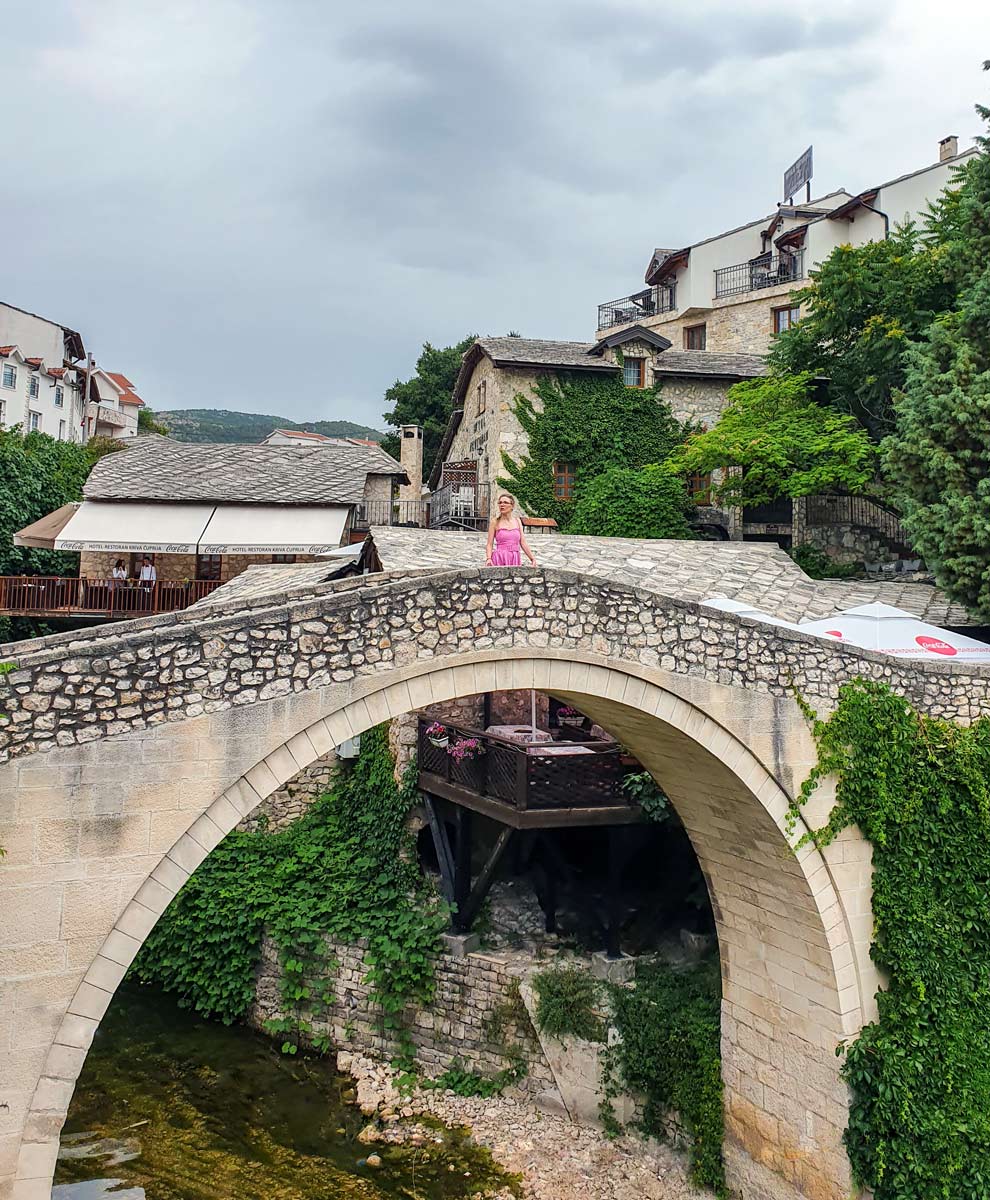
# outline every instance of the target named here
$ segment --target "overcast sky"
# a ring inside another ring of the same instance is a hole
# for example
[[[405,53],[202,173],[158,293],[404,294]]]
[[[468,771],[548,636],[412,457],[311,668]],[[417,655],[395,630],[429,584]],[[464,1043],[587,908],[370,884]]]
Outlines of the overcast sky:
[[[445,345],[471,332],[588,340],[595,334],[596,304],[637,289],[654,245],[679,246],[774,211],[784,168],[813,142],[816,191],[857,190],[936,161],[938,139],[954,132],[965,147],[981,129],[972,104],[990,91],[979,64],[990,55],[990,4],[985,0],[833,0],[811,15],[771,0],[358,0],[1,0],[3,151],[0,298],[78,329],[102,366],[127,373],[152,408],[223,407],[308,419],[348,418],[381,427],[384,389],[411,372],[422,341]]]

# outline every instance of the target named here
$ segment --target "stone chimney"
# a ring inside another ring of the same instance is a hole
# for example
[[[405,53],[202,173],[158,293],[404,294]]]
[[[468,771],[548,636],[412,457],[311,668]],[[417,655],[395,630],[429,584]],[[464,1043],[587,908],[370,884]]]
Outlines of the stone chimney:
[[[939,161],[943,162],[958,155],[958,137],[955,135],[950,135],[939,141]]]
[[[411,482],[407,485],[400,485],[398,492],[399,502],[421,502],[423,475],[423,428],[416,425],[402,425],[400,429],[400,462]],[[404,523],[414,518],[408,514],[400,514],[400,521]]]

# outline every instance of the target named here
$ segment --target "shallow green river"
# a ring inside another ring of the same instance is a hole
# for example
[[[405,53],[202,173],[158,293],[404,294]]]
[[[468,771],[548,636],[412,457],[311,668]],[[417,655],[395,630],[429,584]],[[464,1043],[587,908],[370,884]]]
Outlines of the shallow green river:
[[[394,1196],[419,1200],[452,1200],[491,1193],[508,1181],[463,1133],[437,1129],[425,1147],[364,1146],[355,1139],[367,1120],[342,1097],[351,1084],[322,1059],[284,1059],[268,1040],[247,1030],[204,1022],[147,989],[123,988],[101,1025],[80,1079],[65,1126],[52,1200],[92,1200],[111,1195],[120,1200],[371,1200]],[[369,1167],[364,1159],[373,1152],[381,1155],[381,1167]]]

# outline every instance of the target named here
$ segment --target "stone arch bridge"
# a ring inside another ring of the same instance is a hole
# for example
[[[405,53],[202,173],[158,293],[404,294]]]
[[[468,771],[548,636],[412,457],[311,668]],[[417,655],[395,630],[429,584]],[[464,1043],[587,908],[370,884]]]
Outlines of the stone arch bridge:
[[[263,799],[342,740],[411,709],[491,689],[537,687],[572,702],[623,740],[662,784],[685,823],[708,881],[716,916],[723,971],[723,1057],[728,1178],[747,1200],[845,1200],[850,1177],[841,1139],[848,1108],[834,1047],[871,1018],[878,981],[868,955],[872,923],[870,848],[851,830],[825,851],[792,848],[784,827],[787,806],[815,759],[814,746],[792,694],[792,684],[820,711],[833,705],[840,682],[861,675],[889,682],[921,709],[967,721],[990,709],[990,671],[938,664],[922,669],[606,580],[560,571],[504,568],[361,577],[327,585],[316,595],[269,597],[23,643],[0,705],[10,714],[0,733],[0,938],[0,1196],[28,1200],[49,1196],[61,1125],[88,1047],[122,977],[147,934],[189,875],[231,829]],[[807,818],[820,821],[830,801],[823,789]]]

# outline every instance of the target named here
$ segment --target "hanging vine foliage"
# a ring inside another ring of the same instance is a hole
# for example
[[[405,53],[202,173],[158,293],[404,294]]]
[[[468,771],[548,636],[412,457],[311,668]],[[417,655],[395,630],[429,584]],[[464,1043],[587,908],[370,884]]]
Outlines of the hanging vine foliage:
[[[526,511],[537,516],[554,518],[565,532],[587,485],[613,468],[633,469],[664,462],[674,447],[684,441],[686,430],[663,400],[660,385],[642,389],[624,386],[621,375],[560,372],[557,377],[544,376],[532,387],[532,395],[517,394],[513,409],[528,439],[526,456],[518,461],[503,453],[503,474],[497,482],[516,496]],[[574,473],[574,501],[559,501],[554,491],[554,464],[567,462]],[[683,504],[674,515],[683,525]]]
[[[412,767],[397,787],[385,725],[363,735],[359,757],[350,769],[340,771],[329,794],[320,798],[301,819],[278,833],[232,831],[185,884],[147,940],[132,969],[141,981],[158,983],[200,1013],[230,1023],[242,1017],[251,1003],[263,932],[266,928],[280,950],[282,1001],[288,1016],[269,1030],[284,1037],[284,1050],[294,1052],[302,1039],[312,1042],[310,1020],[332,1004],[332,961],[324,948],[327,937],[345,942],[368,941],[369,981],[388,1028],[402,1036],[402,1014],[407,1005],[428,1003],[434,991],[433,963],[447,915],[425,886],[410,846],[405,820],[416,799],[416,773]]]
[[[790,814],[793,830],[803,805],[824,775],[835,774],[838,800],[825,827],[801,838],[825,846],[846,826],[857,825],[872,845],[874,936],[871,954],[887,981],[878,996],[879,1016],[845,1050],[844,1074],[853,1092],[845,1139],[855,1176],[881,1200],[986,1200],[990,1195],[990,751],[990,717],[966,727],[920,715],[884,685],[860,680],[842,686],[838,707],[826,722],[811,716],[820,757]]]

